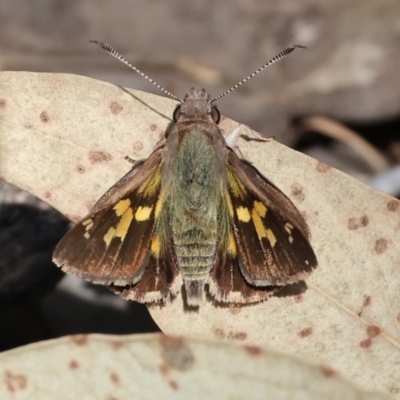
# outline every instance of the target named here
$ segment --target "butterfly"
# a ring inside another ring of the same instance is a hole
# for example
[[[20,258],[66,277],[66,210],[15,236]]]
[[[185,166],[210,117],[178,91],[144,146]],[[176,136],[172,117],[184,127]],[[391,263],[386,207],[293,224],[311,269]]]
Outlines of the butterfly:
[[[89,213],[66,234],[55,249],[53,260],[63,270],[98,284],[106,285],[121,297],[143,303],[168,302],[182,290],[188,306],[199,307],[208,293],[216,302],[233,303],[253,303],[266,299],[282,287],[305,279],[317,267],[317,260],[309,240],[310,231],[302,215],[290,199],[250,163],[242,158],[240,152],[232,144],[239,133],[240,126],[225,139],[219,126],[220,114],[214,103],[266,67],[282,58],[299,46],[292,46],[280,53],[257,71],[230,89],[211,100],[204,89],[198,92],[192,88],[182,101],[162,88],[161,89],[179,102],[173,116],[174,123],[146,160],[135,162],[131,170],[104,194]],[[104,43],[96,42],[109,53],[135,69],[113,49]]]

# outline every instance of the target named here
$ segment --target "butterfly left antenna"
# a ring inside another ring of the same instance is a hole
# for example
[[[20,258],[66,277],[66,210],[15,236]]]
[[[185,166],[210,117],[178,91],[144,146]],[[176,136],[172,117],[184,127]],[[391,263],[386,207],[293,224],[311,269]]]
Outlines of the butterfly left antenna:
[[[177,101],[181,103],[183,101],[168,91],[156,82],[130,63],[128,61],[109,45],[103,42],[90,40],[90,42],[95,43],[108,53],[119,60],[139,74],[155,86],[162,92]]]

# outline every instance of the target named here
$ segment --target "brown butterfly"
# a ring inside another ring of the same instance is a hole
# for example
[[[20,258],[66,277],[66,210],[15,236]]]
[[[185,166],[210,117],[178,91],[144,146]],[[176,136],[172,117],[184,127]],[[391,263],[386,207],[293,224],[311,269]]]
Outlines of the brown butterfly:
[[[265,299],[281,287],[305,279],[318,264],[309,240],[309,228],[300,213],[290,199],[248,162],[240,158],[239,152],[231,144],[239,132],[240,126],[225,140],[218,126],[220,115],[213,103],[233,90],[268,66],[284,57],[299,46],[292,46],[281,52],[268,63],[233,87],[212,100],[204,90],[197,92],[192,88],[182,101],[148,78],[151,82],[180,103],[174,113],[174,124],[146,160],[135,163],[131,171],[105,193],[86,217],[67,233],[55,249],[53,261],[65,271],[96,283],[105,285],[124,298],[141,302],[169,301],[184,285],[187,305],[199,306],[204,299],[205,287],[216,301],[232,303],[252,303]],[[105,50],[143,75],[107,44],[96,42]]]

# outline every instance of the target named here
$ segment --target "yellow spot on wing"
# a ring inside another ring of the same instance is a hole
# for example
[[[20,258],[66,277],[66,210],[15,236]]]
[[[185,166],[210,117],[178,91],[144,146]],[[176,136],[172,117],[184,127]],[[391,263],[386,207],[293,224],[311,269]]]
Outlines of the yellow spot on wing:
[[[114,237],[119,237],[122,239],[124,239],[128,230],[130,225],[133,218],[133,212],[132,208],[128,208],[123,215],[116,228]]]
[[[125,200],[121,200],[112,208],[114,209],[117,216],[119,216],[123,215],[130,205],[131,203],[132,202],[128,199],[123,199]]]
[[[93,225],[93,220],[90,218],[82,222],[82,224],[83,226],[90,225],[90,224]]]
[[[277,240],[274,234],[271,229],[267,229],[266,231],[267,233],[267,237],[269,241],[272,248],[274,247],[277,241]]]
[[[236,256],[237,252],[237,249],[235,239],[233,234],[230,234],[229,239],[229,245],[228,249],[230,253],[232,256]]]
[[[291,223],[286,222],[284,226],[284,227],[286,231],[290,236],[291,233],[292,228],[293,230],[293,225],[289,224]]]
[[[90,218],[82,222],[82,224],[85,228],[85,231],[84,238],[89,239],[90,237],[89,231],[93,228],[94,224],[94,221]]]
[[[230,196],[228,192],[225,192],[225,197],[228,208],[229,215],[232,217],[233,217],[234,213],[232,202]]]
[[[259,239],[262,240],[262,238],[267,238],[272,248],[273,248],[277,241],[277,240],[274,234],[271,229],[267,229],[264,225],[264,224],[259,214],[255,208],[252,210],[252,214],[251,216]]]
[[[110,227],[106,234],[104,235],[103,239],[106,244],[107,248],[108,247],[113,237],[114,237],[115,229],[114,227]]]
[[[264,218],[267,212],[267,207],[262,203],[258,201],[254,201],[254,207],[255,209],[262,218]]]
[[[257,235],[260,240],[265,237],[267,237],[267,231],[260,216],[256,210],[257,209],[253,209],[252,211],[252,215],[251,215],[257,234]]]
[[[139,206],[135,214],[135,219],[138,221],[144,221],[148,220],[151,214],[153,207],[149,207],[145,206],[146,207]]]
[[[154,236],[151,245],[151,253],[157,258],[158,258],[160,251],[160,242],[158,237],[156,236]]]
[[[149,197],[153,196],[158,188],[159,188],[161,180],[161,168],[159,168],[154,172],[155,173],[148,178],[147,178],[143,184],[139,187],[138,192],[139,193],[143,193],[144,197]]]
[[[234,196],[239,198],[244,199],[244,198],[246,194],[246,190],[244,186],[240,180],[229,170],[228,171],[228,180],[230,187],[231,190]]]
[[[155,211],[155,218],[159,218],[158,217],[162,208],[164,197],[163,195],[160,195],[158,200],[156,204]]]
[[[236,211],[238,219],[243,222],[249,222],[251,218],[248,208],[241,206],[240,206],[236,208]],[[259,215],[258,218],[260,218]]]

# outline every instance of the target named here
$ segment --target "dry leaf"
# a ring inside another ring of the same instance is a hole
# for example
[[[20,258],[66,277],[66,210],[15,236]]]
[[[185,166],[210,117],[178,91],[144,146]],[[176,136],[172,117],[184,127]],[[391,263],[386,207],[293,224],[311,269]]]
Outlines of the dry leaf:
[[[256,344],[262,344],[330,365],[366,389],[378,389],[396,394],[400,394],[400,354],[399,349],[400,301],[398,288],[400,283],[400,202],[369,187],[336,170],[274,142],[262,143],[241,140],[239,144],[244,156],[288,195],[304,214],[312,233],[312,242],[320,264],[307,282],[308,290],[301,294],[275,297],[259,304],[240,308],[218,307],[208,300],[196,311],[185,311],[181,297],[164,307],[151,307],[151,314],[165,333],[200,334],[212,337],[237,339]],[[76,221],[86,214],[101,194],[130,169],[130,164],[123,159],[127,155],[137,160],[146,157],[165,130],[175,104],[171,100],[78,76],[13,72],[1,72],[0,76],[1,162],[0,176],[43,199]],[[228,132],[237,124],[225,118],[221,125]]]
[[[255,347],[212,340],[167,337],[159,334],[124,336],[90,335],[79,335],[33,344],[0,354],[0,398],[4,400],[33,399],[39,400],[68,399],[104,400],[159,399],[266,399],[273,400],[288,399],[329,400],[333,399],[360,400],[390,400],[392,396],[376,393],[365,393],[343,379],[328,367],[311,365],[295,357]]]

